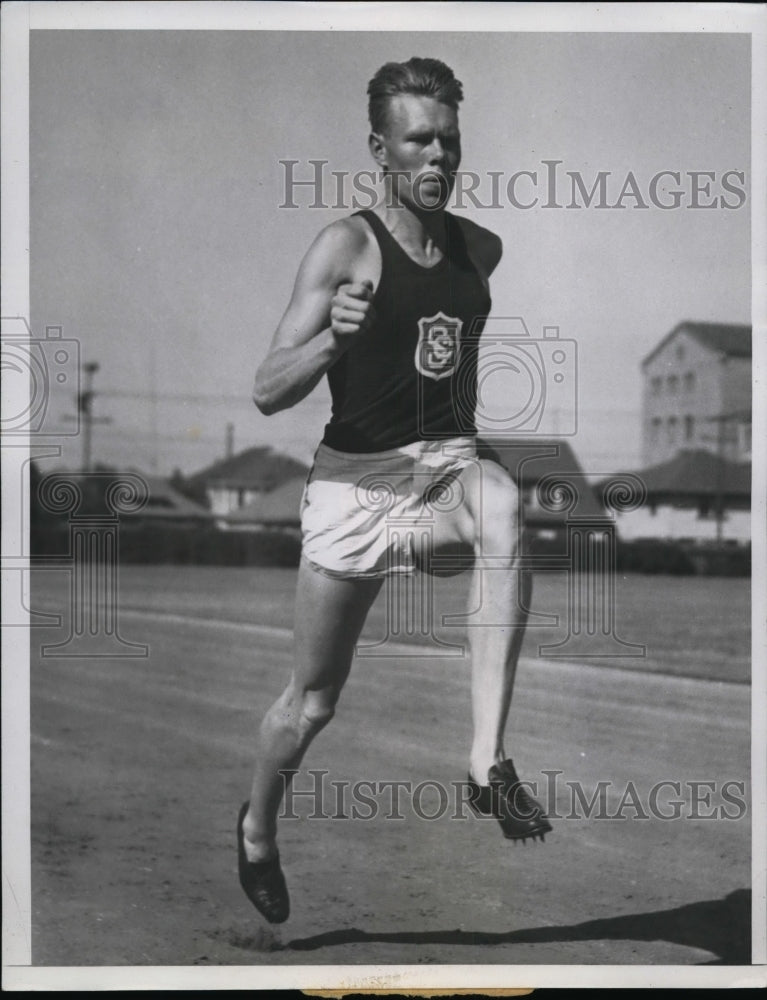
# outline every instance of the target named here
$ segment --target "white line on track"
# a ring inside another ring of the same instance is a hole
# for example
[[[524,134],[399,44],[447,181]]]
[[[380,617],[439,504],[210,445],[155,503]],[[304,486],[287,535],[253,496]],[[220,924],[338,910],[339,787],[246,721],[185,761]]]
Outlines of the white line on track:
[[[749,689],[742,682],[698,677],[684,677],[658,671],[644,671],[591,663],[584,660],[577,662],[560,659],[521,657],[520,664],[537,669],[546,669],[554,673],[575,671],[605,680],[609,677],[626,683],[629,677],[640,678],[646,683],[662,682],[664,686],[687,688],[703,685],[741,689]],[[195,625],[206,628],[218,628],[243,632],[267,637],[286,642],[292,641],[293,630],[286,627],[185,614],[121,605],[119,609],[119,615],[186,625]],[[387,642],[387,653],[379,658],[384,659],[393,655],[414,656],[425,647],[415,643],[403,643]],[[372,658],[376,655],[369,652],[364,654],[365,658]]]

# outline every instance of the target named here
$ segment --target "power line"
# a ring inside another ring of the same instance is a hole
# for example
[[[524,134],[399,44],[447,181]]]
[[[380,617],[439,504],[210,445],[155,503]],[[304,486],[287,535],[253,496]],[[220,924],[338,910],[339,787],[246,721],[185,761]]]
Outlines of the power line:
[[[143,392],[127,390],[109,389],[100,390],[99,395],[114,398],[149,400],[161,400],[177,402],[216,403],[225,403],[229,405],[242,405],[254,409],[254,404],[251,399],[238,395],[199,393],[183,393]]]
[[[179,393],[159,392],[155,393],[130,390],[112,389],[107,388],[99,391],[99,395],[115,398],[150,400],[154,399],[166,401],[178,402],[223,403],[246,406],[250,409],[255,408],[251,399],[238,395],[203,393]],[[578,412],[582,414],[620,416],[641,417],[641,410],[636,408],[600,407],[579,407]]]
[[[154,433],[150,431],[132,430],[128,429],[120,430],[111,426],[100,433],[100,437],[107,435],[127,440],[146,441],[151,442],[155,437]],[[160,434],[156,436],[163,441],[181,442],[189,445],[204,444],[220,444],[220,438],[211,436],[193,436],[182,434]],[[70,429],[53,427],[45,435],[55,436],[60,434],[69,437],[73,437]]]

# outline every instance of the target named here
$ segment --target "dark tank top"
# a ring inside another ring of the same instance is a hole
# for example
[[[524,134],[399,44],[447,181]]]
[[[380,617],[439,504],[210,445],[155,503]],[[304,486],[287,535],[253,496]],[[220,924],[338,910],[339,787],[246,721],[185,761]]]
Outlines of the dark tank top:
[[[372,228],[380,248],[382,263],[381,277],[373,299],[377,320],[371,330],[357,338],[327,373],[332,397],[332,416],[324,431],[323,444],[342,452],[367,453],[388,450],[418,441],[477,434],[474,420],[478,339],[491,305],[489,294],[470,258],[458,219],[446,213],[447,239],[445,256],[432,268],[423,267],[410,258],[374,212],[363,210],[360,214]]]

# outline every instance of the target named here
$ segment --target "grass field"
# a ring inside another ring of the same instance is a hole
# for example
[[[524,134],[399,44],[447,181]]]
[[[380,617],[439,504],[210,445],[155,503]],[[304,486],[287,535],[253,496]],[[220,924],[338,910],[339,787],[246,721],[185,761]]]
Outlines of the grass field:
[[[615,579],[614,628],[621,641],[646,646],[645,656],[585,656],[583,662],[745,683],[750,679],[750,580],[741,578],[684,577],[629,575]],[[120,573],[120,602],[127,607],[152,607],[158,610],[196,612],[202,617],[292,627],[295,569],[167,566],[125,566]],[[560,643],[568,634],[568,579],[562,571],[535,574],[531,618],[522,655],[538,657],[538,647]],[[460,576],[433,581],[433,636],[452,644],[465,643],[466,627],[444,623],[443,618],[464,613],[468,590],[468,573]],[[363,641],[376,643],[387,636],[387,595],[383,590],[372,610],[363,633]],[[59,572],[46,571],[38,575],[39,584],[36,593],[43,602]],[[400,642],[429,643],[434,639],[417,631],[396,636]],[[584,653],[602,648],[589,640],[580,645]],[[559,624],[549,624],[535,615],[555,616]],[[564,658],[578,661],[574,653]],[[541,654],[550,659],[550,650]]]

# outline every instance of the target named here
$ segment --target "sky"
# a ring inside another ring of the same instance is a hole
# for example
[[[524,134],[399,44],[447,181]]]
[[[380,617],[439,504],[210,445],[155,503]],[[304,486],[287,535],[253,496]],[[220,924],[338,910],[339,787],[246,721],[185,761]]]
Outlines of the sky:
[[[266,418],[250,402],[253,375],[286,305],[300,259],[321,227],[349,213],[350,207],[312,209],[305,189],[295,192],[296,209],[285,208],[283,160],[297,159],[296,176],[311,177],[310,159],[327,159],[326,172],[370,170],[365,86],[382,63],[426,54],[447,61],[465,87],[460,114],[464,169],[480,176],[480,200],[490,201],[490,171],[502,174],[500,205],[455,210],[501,235],[505,255],[491,281],[494,317],[522,317],[534,339],[549,325],[577,347],[578,431],[572,442],[586,473],[599,475],[640,465],[641,360],[681,319],[750,323],[750,200],[736,208],[692,208],[691,171],[713,172],[711,195],[739,200],[721,188],[726,171],[743,171],[748,194],[750,158],[750,37],[741,34],[266,31],[32,31],[30,45],[31,321],[37,337],[50,325],[79,342],[82,360],[97,362],[93,459],[123,468],[192,473],[224,455],[227,423],[233,424],[235,449],[267,444],[309,462],[330,412],[326,383],[294,409]],[[569,172],[579,172],[589,188],[600,171],[608,171],[608,203],[614,204],[630,171],[645,202],[652,176],[664,170],[681,172],[682,203],[678,209],[635,208],[636,198],[623,198],[624,209],[570,208]],[[535,193],[529,177],[518,180],[518,198],[541,197],[532,209],[516,208],[503,193],[509,177],[523,169],[539,174]],[[69,390],[52,395],[50,417],[66,427],[76,407]],[[558,207],[546,208],[545,160],[559,160]],[[79,463],[81,443],[73,438],[65,448],[64,464]],[[509,394],[515,385],[496,381],[489,391]]]

